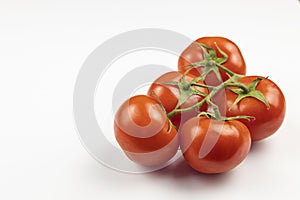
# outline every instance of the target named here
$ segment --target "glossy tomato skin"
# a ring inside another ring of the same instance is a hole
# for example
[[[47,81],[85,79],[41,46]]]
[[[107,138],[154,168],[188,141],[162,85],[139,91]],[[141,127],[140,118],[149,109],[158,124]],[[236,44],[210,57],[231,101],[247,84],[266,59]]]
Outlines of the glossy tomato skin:
[[[148,91],[148,95],[155,98],[153,92],[155,93],[161,102],[167,113],[171,112],[176,106],[180,97],[180,91],[178,85],[164,84],[161,83],[165,82],[174,81],[179,82],[182,78],[182,74],[176,71],[171,71],[162,75],[155,80],[150,87]],[[175,115],[170,119],[174,125],[178,128],[187,120],[197,115],[201,111],[206,111],[208,106],[205,104],[199,109],[195,109]],[[205,97],[197,95],[192,95],[178,108],[187,108],[201,101]],[[185,79],[189,82],[197,77],[191,75],[185,75]],[[203,93],[208,94],[208,89],[204,88],[194,87]],[[203,84],[202,80],[197,82],[200,84]]]
[[[249,131],[245,125],[237,120],[227,121],[219,121],[201,117],[199,118],[195,117],[187,121],[180,130],[180,147],[183,153],[184,158],[192,168],[199,172],[209,174],[214,174],[226,172],[232,169],[241,163],[246,157],[250,149],[251,144],[251,140]]]
[[[170,127],[168,119],[158,102],[154,99],[145,95],[138,95],[130,98],[122,104],[115,115],[114,126],[115,136],[117,141],[129,159],[139,164],[147,166],[159,165],[165,163],[174,156],[178,149],[179,144],[177,132],[174,127]]]
[[[243,57],[241,52],[239,48],[235,43],[228,39],[223,37],[203,37],[198,39],[185,49],[180,56],[178,62],[178,71],[183,72],[190,68],[185,66],[192,63],[199,62],[203,60],[203,52],[197,43],[201,43],[209,46],[213,48],[216,52],[218,57],[223,57],[217,49],[214,43],[216,42],[220,49],[224,51],[228,56],[228,60],[224,63],[222,65],[235,73],[243,75],[247,74],[246,73],[246,65]],[[212,73],[205,80],[212,83],[209,84],[216,85],[214,83],[216,78]],[[201,73],[201,69],[199,68],[197,69],[193,69],[190,73],[198,77]],[[227,74],[223,71],[219,69],[223,82],[229,78]]]
[[[282,123],[284,119],[286,108],[286,104],[284,95],[281,90],[274,82],[269,79],[263,77],[255,76],[247,76],[240,79],[239,78],[239,82],[243,83],[248,86],[251,82],[257,78],[263,78],[257,85],[256,90],[260,91],[265,97],[271,108],[267,110],[267,106],[262,102],[252,97],[248,97],[241,100],[238,104],[231,108],[238,95],[230,90],[226,90],[227,108],[227,116],[236,116],[241,115],[252,116],[256,118],[249,121],[243,119],[239,120],[246,125],[250,131],[252,140],[255,141],[261,140],[270,136],[278,130]]]

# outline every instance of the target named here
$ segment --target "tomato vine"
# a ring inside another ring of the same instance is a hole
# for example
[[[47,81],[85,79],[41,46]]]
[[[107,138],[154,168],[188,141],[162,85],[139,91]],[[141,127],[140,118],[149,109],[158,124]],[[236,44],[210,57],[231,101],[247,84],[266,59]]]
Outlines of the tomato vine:
[[[206,102],[212,109],[214,113],[201,112],[201,115],[209,116],[217,120],[250,119],[255,117],[252,116],[240,116],[228,117],[222,116],[217,105],[211,101],[211,98],[222,89],[227,89],[231,87],[235,87],[239,89],[230,89],[239,95],[236,100],[232,106],[236,105],[241,99],[248,97],[252,97],[257,99],[261,101],[269,108],[268,102],[266,100],[263,94],[257,90],[255,88],[258,82],[262,80],[261,78],[256,79],[248,86],[247,86],[237,80],[245,76],[233,72],[227,68],[222,65],[222,63],[226,62],[228,58],[228,55],[218,47],[217,43],[215,43],[216,47],[220,53],[224,57],[217,57],[216,51],[212,48],[206,45],[202,44],[198,44],[204,52],[204,60],[199,62],[189,64],[183,67],[190,67],[182,76],[181,82],[170,81],[161,83],[164,84],[178,85],[180,92],[180,97],[177,106],[171,112],[167,113],[168,119],[179,113],[186,112],[192,110],[196,108],[200,108]],[[206,97],[203,100],[187,108],[178,108],[191,95],[201,95]],[[203,84],[198,84],[197,81],[204,80],[209,73],[214,73],[220,82],[220,84],[216,86],[209,85]],[[185,77],[194,67],[203,67],[203,73],[190,82],[185,81]],[[196,86],[210,89],[210,93],[206,95],[191,86]],[[222,83],[219,70],[224,71],[230,78]]]

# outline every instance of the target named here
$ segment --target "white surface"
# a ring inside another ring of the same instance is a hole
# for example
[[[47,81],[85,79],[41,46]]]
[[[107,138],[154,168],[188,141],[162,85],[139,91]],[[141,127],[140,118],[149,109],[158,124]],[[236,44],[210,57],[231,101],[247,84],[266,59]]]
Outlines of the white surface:
[[[300,3],[294,0],[196,1],[174,3],[174,1],[94,1],[12,1],[0,1],[0,83],[1,93],[0,116],[1,121],[0,132],[0,199],[102,199],[107,196],[129,199],[200,199],[206,197],[210,199],[300,199],[299,187],[300,183],[300,155],[299,113],[300,89],[298,71],[299,65]],[[81,145],[74,127],[72,112],[72,93],[77,74],[83,62],[92,50],[107,39],[122,32],[145,27],[163,28],[173,30],[195,39],[207,35],[221,35],[229,38],[236,42],[242,51],[248,67],[248,74],[256,74],[267,75],[280,86],[286,95],[287,105],[287,114],[283,126],[274,136],[265,141],[256,144],[245,161],[239,167],[227,174],[215,176],[202,175],[193,171],[183,163],[178,163],[158,172],[141,175],[124,174],[111,170],[94,161]]]

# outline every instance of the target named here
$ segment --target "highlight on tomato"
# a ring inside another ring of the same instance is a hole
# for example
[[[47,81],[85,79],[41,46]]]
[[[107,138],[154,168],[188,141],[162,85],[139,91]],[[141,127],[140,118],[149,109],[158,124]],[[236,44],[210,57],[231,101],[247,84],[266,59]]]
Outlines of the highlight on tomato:
[[[115,136],[118,143],[129,159],[141,165],[148,166],[160,165],[171,159],[177,152],[179,144],[177,131],[176,130],[169,121],[166,114],[159,103],[151,97],[144,95],[138,95],[130,98],[123,103],[115,114],[114,126]]]
[[[226,121],[216,120],[203,117],[194,117],[189,120],[179,129],[180,135],[180,147],[184,157],[188,164],[194,169],[199,172],[209,174],[214,174],[226,172],[238,166],[247,156],[251,145],[251,139],[249,130],[244,124],[236,120]]]

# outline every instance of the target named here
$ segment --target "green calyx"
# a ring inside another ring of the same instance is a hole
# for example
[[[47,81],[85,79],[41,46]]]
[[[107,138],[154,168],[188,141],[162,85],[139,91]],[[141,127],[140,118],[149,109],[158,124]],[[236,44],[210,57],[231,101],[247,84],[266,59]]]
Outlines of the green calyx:
[[[192,68],[202,67],[203,69],[201,73],[201,79],[204,80],[209,73],[214,73],[219,81],[222,81],[221,77],[220,72],[219,70],[224,71],[230,77],[235,76],[233,75],[237,76],[237,74],[236,74],[227,68],[222,65],[224,63],[228,60],[228,56],[224,51],[219,48],[216,42],[214,43],[218,51],[222,56],[223,57],[218,57],[216,51],[211,47],[204,44],[198,43],[199,47],[202,49],[204,58],[202,61],[198,62],[192,63],[184,67],[191,67],[192,65]],[[190,71],[191,69],[187,70]]]
[[[218,47],[217,43],[216,42],[214,43],[216,47],[220,53],[223,57],[220,57],[222,58],[217,57],[217,53],[216,52],[212,47],[199,43],[197,44],[202,48],[204,55],[204,60],[213,60],[214,62],[218,64],[222,64],[226,62],[228,59],[228,55]]]
[[[240,83],[229,85],[232,86],[237,86],[241,88],[237,89],[232,89],[230,90],[237,94],[238,94],[238,96],[232,105],[229,109],[230,110],[243,99],[246,98],[251,97],[256,99],[264,103],[269,111],[270,107],[270,106],[264,95],[258,90],[256,90],[256,88],[258,84],[261,80],[264,80],[261,78],[257,78],[248,85],[250,86],[241,86],[244,85]]]
[[[195,86],[194,81],[188,82],[186,79],[184,74],[179,82],[175,81],[162,82],[161,84],[172,85],[177,86],[179,90],[180,96],[179,100],[175,108],[176,109],[180,107],[183,103],[187,101],[187,99],[193,95],[197,95],[204,96],[208,95],[198,90],[191,86]],[[196,85],[200,87],[203,85],[198,84],[200,85]],[[205,87],[204,84],[203,87]]]

